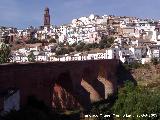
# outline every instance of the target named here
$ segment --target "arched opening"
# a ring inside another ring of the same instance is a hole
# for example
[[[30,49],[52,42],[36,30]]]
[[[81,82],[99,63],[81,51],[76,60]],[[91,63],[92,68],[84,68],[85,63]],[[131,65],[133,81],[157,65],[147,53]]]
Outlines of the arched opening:
[[[71,78],[70,73],[71,72],[67,71],[62,73],[58,76],[58,79],[54,82],[57,84],[61,86],[67,90],[69,92],[73,91],[73,87]]]
[[[83,72],[82,80],[81,84],[86,90],[87,91],[91,94],[90,95],[91,102],[95,102],[100,101],[103,97],[104,99],[104,90],[105,92],[104,86],[97,78],[97,72],[95,68],[92,69],[92,67],[90,68],[85,68]]]
[[[54,84],[53,91],[53,96],[52,105],[54,109],[59,111],[66,110],[72,110],[78,108],[79,108],[79,104],[75,98],[73,92],[73,87],[72,80],[70,74],[70,73],[71,72],[67,71],[65,72],[64,72],[60,74],[59,75],[57,79]]]
[[[97,79],[104,85],[104,99],[106,99],[111,95],[114,93],[114,88],[113,83],[114,77],[113,79],[114,75],[112,73],[112,69],[108,69],[110,70],[106,69],[107,68],[103,65],[100,65],[99,67]]]

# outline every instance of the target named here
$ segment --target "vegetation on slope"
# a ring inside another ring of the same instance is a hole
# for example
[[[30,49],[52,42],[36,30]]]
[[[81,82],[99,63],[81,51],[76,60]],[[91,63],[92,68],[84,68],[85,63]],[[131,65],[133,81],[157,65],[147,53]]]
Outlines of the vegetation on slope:
[[[96,116],[94,119],[99,120],[106,120],[110,119],[121,120],[156,120],[160,119],[160,90],[158,89],[150,90],[152,89],[138,86],[133,86],[135,85],[131,82],[128,82],[127,80],[124,87],[120,89],[118,93],[117,98],[114,104],[108,103],[96,105],[96,107],[93,107],[91,114],[93,119],[93,115],[98,115],[97,119]],[[111,115],[107,117],[105,115]],[[100,115],[101,114],[103,115]]]

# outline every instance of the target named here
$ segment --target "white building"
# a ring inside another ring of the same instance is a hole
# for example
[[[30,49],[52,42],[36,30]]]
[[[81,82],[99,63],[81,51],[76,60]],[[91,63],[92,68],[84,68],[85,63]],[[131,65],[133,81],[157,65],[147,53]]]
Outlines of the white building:
[[[132,57],[133,58],[136,60],[140,60],[142,57],[142,48],[140,47],[130,47],[129,50]]]

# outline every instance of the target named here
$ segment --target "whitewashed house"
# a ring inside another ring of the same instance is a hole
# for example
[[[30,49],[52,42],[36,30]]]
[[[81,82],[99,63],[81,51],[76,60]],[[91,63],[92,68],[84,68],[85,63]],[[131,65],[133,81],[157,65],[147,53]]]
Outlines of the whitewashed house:
[[[140,60],[142,57],[142,48],[140,47],[130,47],[129,50],[132,57],[133,58],[136,60]]]
[[[98,59],[97,56],[98,58],[97,54],[93,53],[89,53],[87,56],[87,59],[90,60],[97,60]]]
[[[107,49],[106,52],[106,58],[109,59],[119,59],[119,48],[109,48],[111,49]]]
[[[41,62],[48,61],[48,56],[44,54],[40,54],[34,57],[37,58],[35,60],[40,62],[41,60]]]

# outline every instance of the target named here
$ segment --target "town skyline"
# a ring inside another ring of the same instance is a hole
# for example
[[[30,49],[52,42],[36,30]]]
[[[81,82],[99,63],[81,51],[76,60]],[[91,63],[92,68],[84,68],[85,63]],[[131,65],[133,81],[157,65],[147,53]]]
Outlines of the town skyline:
[[[144,0],[138,1],[139,0],[132,1],[128,1],[124,0],[123,2],[115,0],[108,2],[104,0],[100,2],[96,0],[80,0],[71,0],[67,1],[67,2],[63,0],[57,1],[53,1],[49,0],[45,1],[39,0],[41,1],[35,1],[27,0],[29,1],[7,0],[2,0],[0,6],[0,11],[1,17],[0,22],[0,26],[5,26],[21,28],[25,28],[31,26],[39,26],[43,25],[43,12],[45,7],[49,7],[50,9],[51,20],[51,24],[55,25],[59,25],[69,23],[73,20],[72,19],[78,18],[84,16],[89,16],[90,14],[107,15],[126,16],[137,17],[141,18],[160,19],[160,15],[158,13],[158,3],[160,3],[158,0],[155,0],[155,2],[152,2],[148,0]]]

